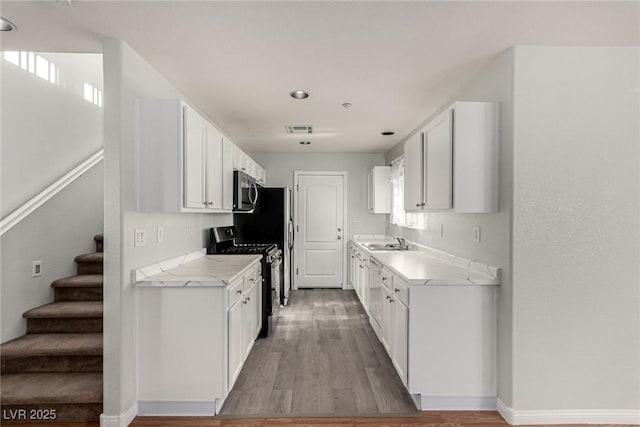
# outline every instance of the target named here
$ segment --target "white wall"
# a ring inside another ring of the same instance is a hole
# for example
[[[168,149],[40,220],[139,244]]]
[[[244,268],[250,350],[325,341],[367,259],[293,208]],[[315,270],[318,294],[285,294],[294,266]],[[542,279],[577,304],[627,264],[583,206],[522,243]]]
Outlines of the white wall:
[[[347,171],[348,175],[347,202],[347,222],[349,238],[354,234],[383,234],[385,229],[385,221],[386,215],[370,214],[367,210],[367,173],[373,166],[385,164],[384,154],[352,153],[250,153],[251,157],[257,161],[267,171],[267,186],[288,186],[293,189],[294,171]]]
[[[639,271],[640,135],[640,48],[563,48],[517,47],[515,58],[515,124],[513,234],[513,406],[515,410],[590,409],[640,409],[640,275]]]
[[[512,108],[513,51],[509,50],[503,53],[480,73],[457,95],[447,104],[416,128],[420,129],[449,104],[456,101],[487,101],[500,103],[500,166],[499,212],[490,214],[470,214],[432,213],[426,214],[427,230],[418,230],[390,225],[387,218],[387,234],[403,236],[409,241],[421,243],[454,254],[502,268],[502,280],[498,292],[499,303],[498,308],[498,396],[505,402],[511,402],[511,297],[512,291],[510,261],[509,262],[512,178],[513,125]],[[391,161],[403,153],[404,140],[386,154],[387,161]],[[481,226],[481,244],[473,242],[473,226]],[[440,224],[444,225],[444,236],[440,236]]]
[[[204,247],[207,241],[205,231],[208,227],[232,224],[232,214],[185,214],[141,213],[135,212],[134,187],[135,167],[134,156],[135,126],[135,102],[140,97],[177,98],[182,96],[170,83],[135,52],[120,40],[109,39],[104,42],[105,131],[105,242],[104,369],[106,374],[104,378],[104,416],[121,416],[135,404],[136,398],[136,292],[132,286],[130,275],[132,269]],[[145,228],[147,232],[147,242],[145,246],[133,248],[134,228]],[[154,238],[157,225],[162,225],[165,231],[164,242],[157,245]]]
[[[4,217],[30,199],[102,147],[102,108],[84,100],[84,82],[102,90],[102,54],[65,54],[41,53],[37,54],[59,67],[59,84],[53,84],[15,65],[0,57],[2,117],[1,135],[2,141],[0,170],[2,199],[0,215]]]
[[[88,82],[97,88],[102,89],[102,56],[94,54],[64,54],[38,53],[58,68],[59,83],[54,84],[0,57],[2,115],[0,128],[2,142],[0,160],[1,215],[4,217],[30,199],[98,150],[102,145],[102,108],[83,100],[84,83]],[[103,217],[102,188],[102,163],[83,175],[5,234],[2,238],[2,264],[1,273],[2,325],[0,342],[5,342],[25,333],[26,321],[21,317],[24,311],[52,301],[53,292],[49,285],[54,280],[75,274],[76,268],[74,256],[95,251],[93,236],[102,232]],[[42,277],[31,278],[32,261],[42,260]]]
[[[6,342],[25,333],[26,321],[21,317],[24,311],[53,301],[53,291],[50,285],[51,281],[76,274],[75,256],[86,253],[95,252],[94,235],[103,232],[103,197],[102,188],[103,168],[101,163],[92,168],[2,236],[1,297],[2,328],[0,342]],[[42,277],[31,277],[32,261],[42,260]]]
[[[525,421],[566,422],[632,420],[632,412],[640,410],[640,270],[640,51],[636,48],[588,48],[518,47],[502,55],[466,87],[454,100],[501,101],[500,213],[496,214],[427,214],[428,230],[420,231],[387,226],[387,232],[446,251],[503,267],[499,301],[499,398],[517,417],[536,416]],[[473,245],[471,227],[482,225],[482,243]],[[401,143],[386,154],[388,161],[402,153]],[[444,238],[437,236],[440,223],[444,224]],[[603,418],[597,418],[586,410],[597,411]],[[569,411],[558,415],[554,410]]]

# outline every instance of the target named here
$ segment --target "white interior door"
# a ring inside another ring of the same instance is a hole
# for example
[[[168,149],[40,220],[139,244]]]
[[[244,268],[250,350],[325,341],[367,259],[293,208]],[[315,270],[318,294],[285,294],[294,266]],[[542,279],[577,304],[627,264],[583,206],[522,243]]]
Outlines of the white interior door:
[[[296,199],[297,210],[296,221],[297,234],[295,243],[296,253],[295,261],[296,265],[295,285],[299,288],[342,288],[344,281],[344,265],[345,238],[346,234],[344,228],[345,216],[344,207],[345,184],[346,178],[344,174],[314,173],[297,174]]]

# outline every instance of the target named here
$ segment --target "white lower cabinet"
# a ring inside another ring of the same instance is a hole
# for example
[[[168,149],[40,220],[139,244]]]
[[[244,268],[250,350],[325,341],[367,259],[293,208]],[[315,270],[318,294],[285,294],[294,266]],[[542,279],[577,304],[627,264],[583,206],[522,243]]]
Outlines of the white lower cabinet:
[[[390,301],[392,297],[392,291],[383,286],[382,289],[381,299],[382,309],[382,328],[381,341],[391,356],[392,352],[393,336],[393,326],[394,320],[393,311],[393,307]]]
[[[170,287],[138,287],[137,333],[138,363],[138,402],[140,414],[154,415],[163,410],[175,410],[174,406],[184,404],[187,412],[195,407],[202,407],[219,409],[236,380],[261,328],[261,261],[257,258],[238,278],[226,286]]]
[[[497,322],[497,287],[478,285],[427,285],[408,282],[388,266],[379,262],[374,252],[370,257],[358,244],[353,244],[352,269],[359,270],[353,275],[354,286],[363,305],[368,305],[369,322],[388,354],[400,378],[410,394],[420,395],[422,409],[432,409],[445,402],[461,409],[484,409],[488,402],[494,402],[497,393],[496,374]],[[360,259],[366,259],[371,270],[365,287],[363,270],[366,269]]]
[[[251,350],[261,326],[261,319],[257,307],[261,306],[260,302],[261,294],[257,283],[261,284],[260,265],[252,269],[229,286],[232,296],[235,300],[234,304],[228,309],[228,368],[227,372],[228,378],[228,390],[232,388],[247,356]]]
[[[393,321],[393,327],[394,335],[392,339],[392,361],[404,385],[407,386],[408,348],[408,334],[409,308],[403,304],[401,300],[395,298],[390,301],[393,313],[392,317]]]
[[[407,385],[408,347],[408,333],[409,311],[407,304],[408,301],[404,300],[403,296],[408,296],[408,286],[401,281],[398,277],[393,277],[387,272],[383,270],[381,275],[385,280],[380,282],[382,291],[380,297],[382,320],[380,339],[384,347],[386,348],[394,366],[405,386]]]
[[[244,327],[243,322],[244,306],[243,299],[236,302],[234,306],[229,309],[227,314],[228,322],[228,360],[227,379],[229,386],[229,390],[233,385],[242,367],[243,363],[243,357],[246,352],[246,349],[243,338],[243,333]]]

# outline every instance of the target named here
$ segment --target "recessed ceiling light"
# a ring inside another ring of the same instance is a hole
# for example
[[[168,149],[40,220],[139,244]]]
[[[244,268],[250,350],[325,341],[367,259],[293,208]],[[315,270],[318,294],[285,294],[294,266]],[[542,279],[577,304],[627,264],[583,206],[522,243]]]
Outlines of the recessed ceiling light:
[[[343,108],[348,109],[352,106],[352,104],[347,102],[346,102],[342,104]]]
[[[309,97],[309,93],[305,91],[301,90],[297,90],[290,92],[290,96],[296,99],[304,99]]]
[[[299,144],[304,145],[309,145],[312,143],[309,141],[299,141]]]
[[[390,136],[395,134],[395,132],[391,131],[384,131],[386,132],[382,132],[381,135],[386,136]]]
[[[0,17],[0,31],[6,32],[7,31],[13,31],[17,30],[17,27],[10,21],[3,17]]]

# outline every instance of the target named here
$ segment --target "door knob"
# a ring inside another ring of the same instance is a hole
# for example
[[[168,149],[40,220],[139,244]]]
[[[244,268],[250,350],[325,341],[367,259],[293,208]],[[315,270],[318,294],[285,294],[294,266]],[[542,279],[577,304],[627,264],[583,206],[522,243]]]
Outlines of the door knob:
[[[337,238],[337,240],[341,240],[342,238],[342,236],[338,235]]]

